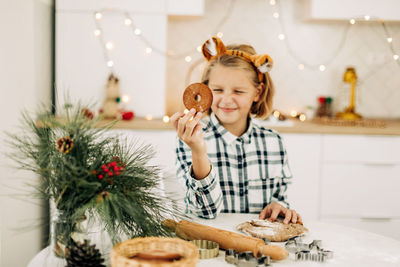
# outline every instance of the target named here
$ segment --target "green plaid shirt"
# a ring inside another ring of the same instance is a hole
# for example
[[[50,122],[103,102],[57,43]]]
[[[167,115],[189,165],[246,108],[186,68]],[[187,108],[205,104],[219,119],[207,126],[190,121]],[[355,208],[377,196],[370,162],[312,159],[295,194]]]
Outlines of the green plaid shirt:
[[[285,207],[289,208],[286,195],[287,186],[290,182],[291,172],[289,168],[287,154],[279,134],[273,130],[264,128],[256,124],[250,119],[248,130],[242,136],[238,137],[227,131],[219,122],[213,112],[203,128],[204,138],[207,145],[207,154],[212,166],[211,171],[207,177],[201,180],[197,180],[192,176],[191,169],[192,161],[190,148],[181,140],[177,138],[176,156],[177,172],[178,179],[183,182],[186,190],[185,200],[186,206],[186,212],[190,212],[204,218],[215,218],[220,212],[229,213],[259,213],[264,207],[272,202],[277,202]]]

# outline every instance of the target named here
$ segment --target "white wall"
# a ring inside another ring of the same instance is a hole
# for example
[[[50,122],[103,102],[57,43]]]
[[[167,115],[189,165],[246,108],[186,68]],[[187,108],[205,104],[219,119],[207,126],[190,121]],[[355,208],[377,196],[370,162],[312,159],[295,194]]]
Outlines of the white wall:
[[[1,38],[0,49],[0,78],[1,82],[0,89],[3,102],[0,106],[0,129],[1,133],[0,176],[0,266],[9,267],[26,266],[30,259],[41,249],[42,235],[42,229],[34,226],[41,223],[42,209],[39,202],[29,198],[31,187],[27,186],[26,182],[35,182],[36,178],[33,174],[19,171],[9,167],[11,162],[3,153],[11,151],[4,144],[4,131],[16,132],[21,110],[26,109],[30,111],[35,110],[39,102],[49,103],[50,96],[51,50],[50,46],[51,22],[50,17],[51,12],[50,1],[10,0],[0,2],[0,34]],[[28,229],[21,229],[26,225]]]

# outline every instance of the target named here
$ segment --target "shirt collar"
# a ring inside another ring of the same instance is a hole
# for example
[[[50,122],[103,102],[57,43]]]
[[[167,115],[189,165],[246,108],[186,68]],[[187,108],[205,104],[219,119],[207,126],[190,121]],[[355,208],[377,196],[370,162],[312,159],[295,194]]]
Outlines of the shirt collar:
[[[249,123],[247,131],[244,133],[239,137],[238,137],[231,133],[225,128],[223,126],[218,120],[214,113],[211,113],[210,118],[210,122],[213,127],[218,135],[220,136],[225,143],[229,145],[235,142],[240,143],[244,143],[249,144],[251,140],[251,136],[253,127],[253,123],[251,117],[249,117]]]

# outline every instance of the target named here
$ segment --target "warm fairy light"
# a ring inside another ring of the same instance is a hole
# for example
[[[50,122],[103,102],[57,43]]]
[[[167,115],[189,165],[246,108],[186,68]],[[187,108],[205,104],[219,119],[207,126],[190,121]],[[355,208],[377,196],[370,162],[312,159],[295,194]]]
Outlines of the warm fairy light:
[[[274,12],[273,15],[274,18],[279,18],[279,13],[278,12]]]
[[[150,121],[151,119],[152,121],[153,117],[151,114],[147,114],[145,117],[145,119]]]
[[[356,19],[350,19],[350,24],[354,25],[356,21],[354,20]]]
[[[107,42],[105,46],[108,50],[112,50],[114,48],[114,44],[113,43],[109,41],[110,42]]]
[[[217,37],[222,38],[223,37],[223,33],[222,32],[218,32],[217,35]]]
[[[110,67],[112,67],[114,64],[114,62],[110,60],[107,62],[107,66]]]
[[[298,114],[299,113],[295,110],[291,110],[290,114],[292,117],[296,117]]]
[[[127,17],[124,21],[125,25],[126,25],[128,26],[132,24],[132,20],[128,18]]]
[[[270,0],[269,4],[270,2],[270,6],[271,4],[272,6],[276,4],[276,0]]]
[[[94,35],[96,36],[100,36],[101,34],[101,30],[97,29],[94,31]]]
[[[370,20],[370,16],[369,15],[365,15],[364,18],[366,21]]]
[[[283,40],[285,39],[285,35],[283,34],[279,34],[278,37],[278,39]]]
[[[99,20],[104,16],[99,12],[96,12],[98,13],[95,13],[95,17],[98,21]]]
[[[184,114],[188,114],[189,112],[188,108],[187,110],[186,108],[184,111]]]
[[[152,48],[151,47],[147,47],[145,50],[146,53],[149,54],[152,52]]]
[[[140,35],[141,34],[141,30],[138,28],[137,27],[134,31],[134,32],[136,35]]]
[[[164,123],[168,123],[170,119],[169,116],[165,115],[164,117],[163,115],[163,121]]]
[[[273,112],[273,116],[277,118],[279,118],[280,114],[280,112],[276,110]]]
[[[325,71],[326,69],[327,68],[323,65],[320,65],[319,68],[320,71]]]
[[[186,62],[189,62],[193,59],[189,56],[186,56],[185,59]]]
[[[175,53],[173,50],[168,50],[167,53],[167,55],[171,56],[176,54]]]
[[[394,60],[398,60],[399,59],[399,55],[395,54],[396,55],[393,55]]]
[[[304,70],[305,67],[304,64],[299,64],[298,67],[299,70]]]
[[[198,46],[197,49],[198,52],[201,52],[201,46]]]
[[[301,121],[305,121],[306,119],[306,115],[302,113],[302,114],[299,115],[299,120]]]
[[[125,103],[129,102],[129,98],[130,99],[128,95],[123,95],[121,99],[122,102]]]
[[[387,40],[388,43],[392,43],[393,39],[390,37],[388,37]]]

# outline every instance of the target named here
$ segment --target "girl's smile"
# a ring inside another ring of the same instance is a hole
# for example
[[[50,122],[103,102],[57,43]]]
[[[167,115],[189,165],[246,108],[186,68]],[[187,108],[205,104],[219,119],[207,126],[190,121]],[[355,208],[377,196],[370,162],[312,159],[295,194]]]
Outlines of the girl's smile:
[[[259,99],[260,90],[254,86],[249,74],[248,71],[238,68],[233,68],[225,67],[221,65],[217,65],[211,70],[208,84],[213,93],[213,102],[211,108],[220,122],[228,131],[237,136],[242,135],[247,129],[247,120],[253,103]]]

